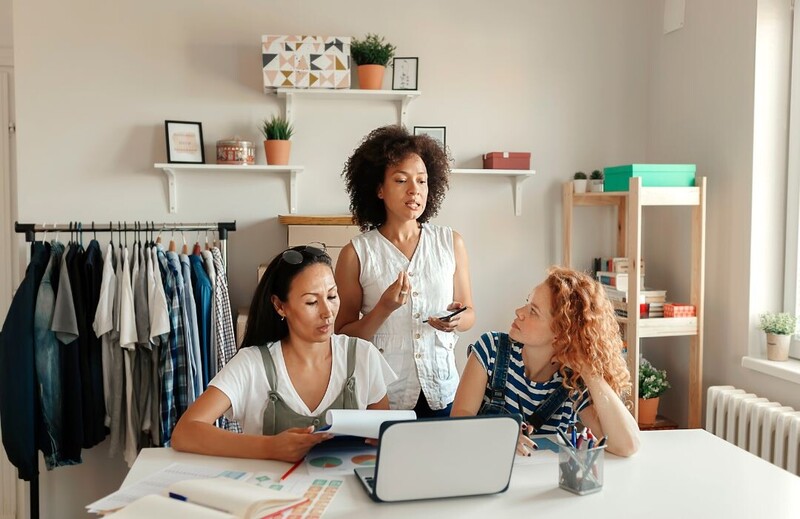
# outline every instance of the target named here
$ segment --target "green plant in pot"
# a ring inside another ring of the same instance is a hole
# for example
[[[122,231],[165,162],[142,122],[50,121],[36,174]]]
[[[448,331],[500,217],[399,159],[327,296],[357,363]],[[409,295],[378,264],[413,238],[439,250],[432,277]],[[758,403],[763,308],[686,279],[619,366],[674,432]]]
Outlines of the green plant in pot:
[[[594,192],[604,192],[604,173],[600,170],[594,170],[590,175],[589,191]]]
[[[265,138],[264,143],[267,165],[288,165],[291,148],[291,138],[294,132],[293,127],[288,120],[281,116],[273,116],[269,119],[265,119],[259,129]]]
[[[583,171],[579,171],[574,174],[573,179],[573,187],[575,193],[585,193],[587,185],[587,176]]]
[[[646,359],[642,357],[639,364],[639,402],[638,423],[641,425],[651,425],[655,423],[657,417],[658,411],[659,398],[665,391],[671,387],[667,379],[666,370],[660,370],[656,368]]]
[[[353,39],[351,45],[351,55],[358,68],[359,85],[361,89],[380,90],[382,85],[385,69],[395,54],[396,47],[390,43],[386,42],[384,37],[376,34],[368,33],[364,39]]]
[[[759,329],[763,330],[766,334],[767,352],[767,360],[784,361],[788,360],[789,350],[792,335],[794,335],[797,325],[797,316],[785,312],[779,313],[768,312],[760,315]]]

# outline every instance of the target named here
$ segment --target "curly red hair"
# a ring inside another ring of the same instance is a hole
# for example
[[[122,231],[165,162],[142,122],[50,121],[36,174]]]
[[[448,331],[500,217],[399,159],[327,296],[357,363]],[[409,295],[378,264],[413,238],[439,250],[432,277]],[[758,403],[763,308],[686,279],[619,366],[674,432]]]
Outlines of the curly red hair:
[[[582,385],[578,381],[587,375],[602,376],[619,396],[629,395],[631,387],[630,375],[622,353],[623,344],[613,307],[600,284],[584,273],[563,267],[551,267],[543,284],[549,288],[551,299],[551,329],[554,335],[554,357],[561,365],[560,370],[566,386],[576,391]],[[566,367],[572,368],[572,373],[567,377]]]

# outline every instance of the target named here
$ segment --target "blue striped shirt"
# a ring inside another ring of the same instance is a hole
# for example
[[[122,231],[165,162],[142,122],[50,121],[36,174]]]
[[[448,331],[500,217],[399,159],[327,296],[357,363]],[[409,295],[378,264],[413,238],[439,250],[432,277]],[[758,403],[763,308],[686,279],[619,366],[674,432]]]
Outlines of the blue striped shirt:
[[[511,413],[520,413],[519,405],[523,407],[525,418],[529,417],[544,400],[557,388],[562,384],[563,377],[557,372],[547,382],[535,382],[526,378],[522,355],[522,348],[517,342],[510,341],[511,349],[509,363],[509,372],[506,380],[505,397],[505,409]],[[570,396],[565,400],[560,409],[555,411],[538,432],[543,433],[554,432],[557,427],[564,427],[578,421],[577,413],[592,404],[588,390],[584,388],[574,401]],[[470,348],[476,358],[487,372],[489,379],[487,387],[491,384],[500,338],[505,333],[497,332],[489,332],[482,335]]]

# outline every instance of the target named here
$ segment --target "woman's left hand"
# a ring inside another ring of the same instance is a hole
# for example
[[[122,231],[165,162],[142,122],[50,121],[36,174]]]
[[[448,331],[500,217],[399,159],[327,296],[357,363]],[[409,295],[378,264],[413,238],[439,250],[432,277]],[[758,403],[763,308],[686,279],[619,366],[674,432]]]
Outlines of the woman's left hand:
[[[448,332],[455,332],[458,326],[461,318],[461,313],[447,320],[431,316],[428,319],[428,324],[439,331]],[[454,302],[447,306],[447,310],[451,312],[457,310],[463,306],[461,302]]]

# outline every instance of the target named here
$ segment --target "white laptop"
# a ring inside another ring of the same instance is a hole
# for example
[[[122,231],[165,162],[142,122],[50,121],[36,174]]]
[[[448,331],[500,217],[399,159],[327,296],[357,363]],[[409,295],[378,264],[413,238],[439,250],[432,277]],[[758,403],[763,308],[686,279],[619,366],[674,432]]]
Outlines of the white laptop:
[[[521,418],[517,415],[503,415],[386,422],[381,427],[379,448],[375,467],[356,468],[355,473],[374,501],[391,502],[499,493],[507,489],[513,466]]]

